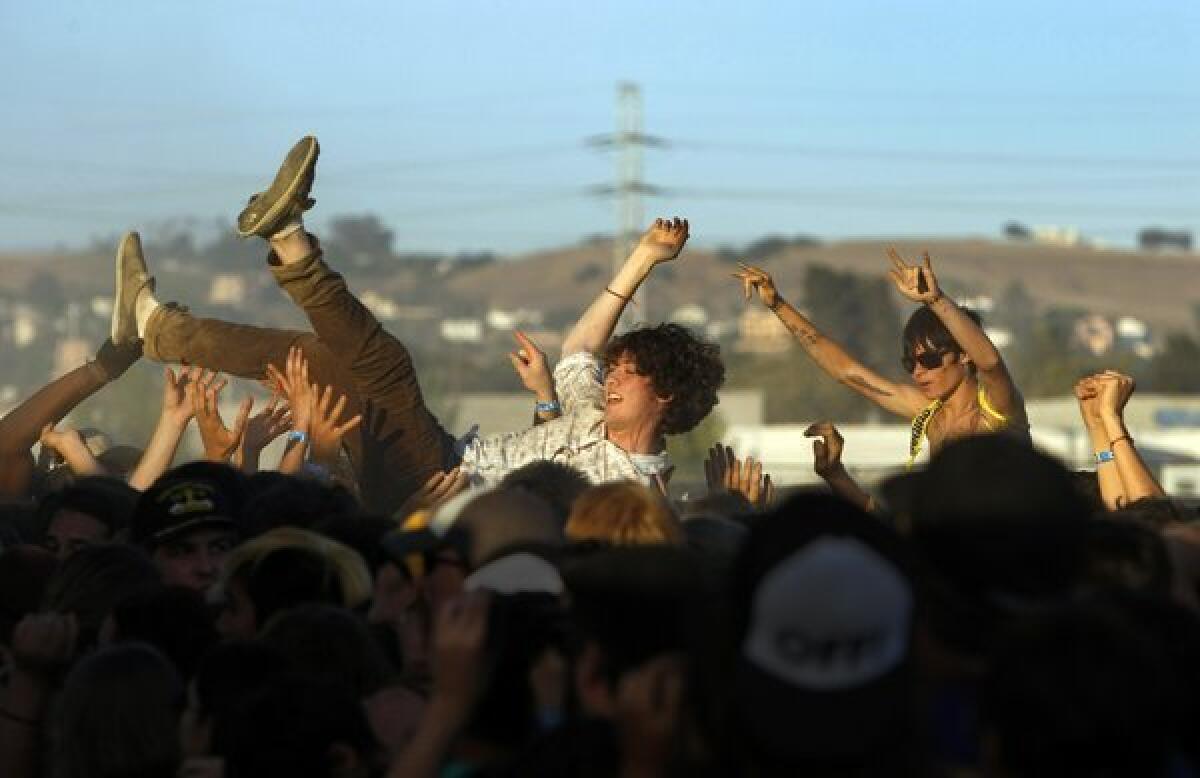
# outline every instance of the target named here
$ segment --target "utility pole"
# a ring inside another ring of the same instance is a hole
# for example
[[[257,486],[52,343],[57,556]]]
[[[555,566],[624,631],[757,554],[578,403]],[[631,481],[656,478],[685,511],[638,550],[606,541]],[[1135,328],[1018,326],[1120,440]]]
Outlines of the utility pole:
[[[617,89],[616,132],[612,135],[597,136],[588,140],[588,144],[598,149],[612,149],[616,151],[616,177],[614,185],[593,186],[590,191],[598,195],[615,195],[617,208],[616,228],[613,238],[613,267],[615,272],[622,266],[644,226],[643,219],[642,196],[658,194],[662,190],[643,181],[642,147],[666,148],[668,144],[665,140],[644,134],[641,90],[637,84],[630,82],[618,82]],[[648,297],[644,286],[637,296],[636,315],[638,320],[645,321],[650,320]]]

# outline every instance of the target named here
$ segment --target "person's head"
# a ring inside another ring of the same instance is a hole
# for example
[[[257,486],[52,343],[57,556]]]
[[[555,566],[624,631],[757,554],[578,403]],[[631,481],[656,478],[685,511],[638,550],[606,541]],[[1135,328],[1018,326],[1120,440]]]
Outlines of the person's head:
[[[60,565],[47,584],[42,603],[42,610],[75,614],[79,625],[79,646],[85,649],[95,643],[105,620],[119,604],[129,597],[160,585],[160,575],[155,566],[141,550],[127,545],[105,544],[82,548]]]
[[[605,419],[610,429],[650,428],[661,434],[671,435],[688,432],[707,416],[718,401],[717,391],[724,382],[725,370],[718,345],[700,339],[679,324],[667,323],[628,332],[610,340],[604,352],[605,374]]]
[[[17,545],[0,549],[0,665],[7,664],[7,652],[14,628],[26,615],[37,612],[45,591],[58,565],[57,559],[42,547],[30,545]]]
[[[258,687],[274,678],[290,671],[287,658],[275,649],[259,641],[231,641],[217,645],[204,656],[198,667],[194,678],[188,686],[186,707],[180,719],[179,738],[184,757],[202,757],[212,754],[213,723],[229,714],[241,700],[254,692]]]
[[[1147,630],[1101,599],[1068,604],[1027,615],[997,644],[979,704],[988,774],[1023,776],[1027,778],[1071,776],[1166,776],[1180,711],[1170,659]]]
[[[564,463],[547,460],[537,460],[507,473],[498,485],[502,489],[523,489],[544,500],[564,524],[574,502],[591,484],[586,475],[576,467]]]
[[[180,762],[177,722],[183,703],[183,687],[175,670],[161,654],[145,644],[129,643],[104,648],[86,657],[68,674],[54,710],[52,722],[53,760],[50,774],[55,778],[123,778],[130,776],[149,778],[174,778]]]
[[[372,590],[370,574],[363,559],[349,547],[315,533],[296,528],[282,527],[266,533],[238,547],[230,556],[218,588],[223,600],[223,608],[216,625],[224,638],[250,639],[277,613],[304,603],[326,603],[355,608],[366,602]]]
[[[655,545],[601,549],[564,565],[571,616],[577,635],[579,654],[575,669],[575,687],[585,713],[610,719],[618,716],[618,694],[622,679],[658,658],[687,656],[705,642],[707,618],[712,608],[701,560],[689,550],[675,546]]]
[[[609,482],[592,486],[576,500],[566,523],[565,532],[567,539],[573,542],[597,541],[612,545],[682,544],[684,537],[679,521],[664,498],[658,493],[646,486],[631,482]]]
[[[70,486],[46,496],[39,505],[38,516],[44,531],[43,545],[59,559],[63,560],[82,547],[111,540],[128,525],[138,498],[138,492],[120,480],[104,477],[88,477],[78,479]]]
[[[205,591],[218,580],[226,558],[239,539],[239,522],[245,499],[245,479],[239,472],[228,466],[207,462],[193,462],[173,469],[158,479],[138,500],[131,529],[131,540],[147,550],[162,573],[165,583]]]
[[[102,639],[110,643],[143,642],[162,652],[185,680],[192,677],[202,657],[218,641],[209,607],[199,592],[189,588],[174,586],[154,586],[138,591],[117,604]]]
[[[270,775],[294,778],[365,778],[376,773],[372,766],[379,760],[378,747],[360,700],[340,686],[326,684],[303,675],[291,674],[272,678],[214,721],[213,744],[215,754],[224,759],[226,778],[259,778]]]
[[[893,775],[911,774],[916,715],[912,650],[918,603],[911,554],[904,540],[882,522],[835,496],[806,492],[781,503],[751,529],[732,570],[725,662],[733,667],[724,680],[726,691],[715,696],[726,718],[720,731],[741,759],[758,767],[762,775],[857,775],[859,769],[872,764],[888,764]]]
[[[931,630],[961,651],[978,652],[991,641],[991,633],[1023,608],[1044,606],[1070,596],[1079,583],[1085,565],[1084,534],[1091,511],[1066,468],[1057,460],[1008,435],[977,435],[952,442],[935,455],[927,469],[908,478],[911,537],[923,560],[923,581],[929,586]]]
[[[309,603],[281,612],[266,625],[260,634],[261,642],[276,649],[287,658],[293,670],[311,678],[342,686],[356,697],[364,698],[383,687],[394,673],[383,652],[362,618],[344,608],[322,603]]]
[[[902,364],[922,392],[930,399],[947,399],[965,379],[974,374],[975,366],[933,310],[927,306],[920,306],[910,317],[904,328],[902,339]],[[962,307],[963,312],[977,324],[981,323],[980,317],[974,312]]]
[[[346,488],[339,485],[327,485],[310,478],[291,476],[278,476],[267,479],[259,478],[253,481],[253,489],[246,502],[240,524],[244,537],[253,537],[275,528],[286,526],[314,529],[318,524],[333,517],[358,515],[360,508],[358,501]]]

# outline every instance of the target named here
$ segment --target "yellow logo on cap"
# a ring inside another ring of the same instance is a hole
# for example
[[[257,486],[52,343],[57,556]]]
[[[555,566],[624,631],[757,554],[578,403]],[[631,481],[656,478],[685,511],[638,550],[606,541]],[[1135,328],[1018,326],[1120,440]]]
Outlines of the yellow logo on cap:
[[[185,483],[172,486],[163,492],[158,498],[159,503],[170,503],[166,513],[171,516],[179,516],[203,513],[212,513],[215,509],[215,503],[213,499],[213,489],[206,484],[194,483]]]

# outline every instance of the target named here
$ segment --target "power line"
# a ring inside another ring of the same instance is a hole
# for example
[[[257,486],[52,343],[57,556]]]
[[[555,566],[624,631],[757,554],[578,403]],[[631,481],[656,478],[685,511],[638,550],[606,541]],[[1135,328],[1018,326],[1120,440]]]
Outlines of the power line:
[[[671,146],[679,149],[703,151],[725,151],[740,154],[794,156],[830,159],[877,160],[931,164],[956,164],[1018,166],[1086,166],[1156,168],[1176,170],[1182,167],[1200,169],[1200,159],[1174,158],[1102,157],[1098,156],[1017,154],[1002,152],[961,152],[949,151],[861,148],[779,143],[753,143],[705,140],[675,140]]]

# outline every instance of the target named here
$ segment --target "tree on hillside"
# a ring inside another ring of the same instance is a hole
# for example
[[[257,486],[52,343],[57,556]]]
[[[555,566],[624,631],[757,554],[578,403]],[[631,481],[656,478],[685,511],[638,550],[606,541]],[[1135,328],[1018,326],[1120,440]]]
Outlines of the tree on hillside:
[[[823,332],[840,343],[856,358],[887,375],[899,377],[898,364],[902,321],[889,285],[885,279],[838,271],[818,264],[809,266],[804,278],[804,301],[812,321]]]
[[[332,220],[326,244],[328,249],[359,267],[366,267],[391,257],[395,235],[393,231],[384,226],[379,217],[373,214],[339,216]]]

